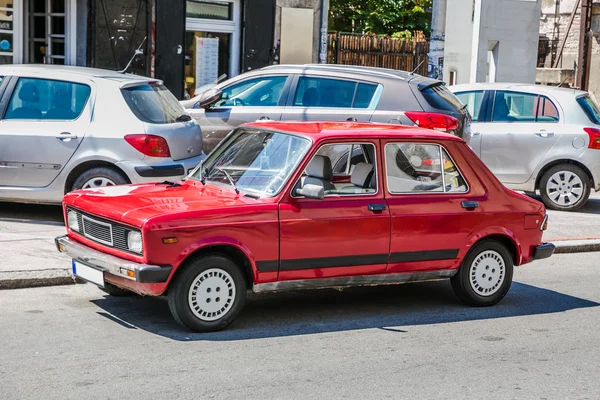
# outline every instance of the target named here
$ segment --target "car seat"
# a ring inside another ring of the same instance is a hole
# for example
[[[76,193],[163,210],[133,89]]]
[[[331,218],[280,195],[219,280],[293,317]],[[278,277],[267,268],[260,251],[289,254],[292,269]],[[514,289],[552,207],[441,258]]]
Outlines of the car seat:
[[[306,169],[307,176],[304,176],[301,180],[301,187],[307,184],[317,185],[323,187],[325,191],[330,191],[336,189],[331,180],[333,177],[333,173],[330,158],[326,156],[316,155],[309,164]]]
[[[306,89],[303,95],[302,101],[302,105],[306,107],[314,107],[319,105],[319,94],[318,89],[314,88],[309,88],[307,89]]]
[[[374,169],[372,164],[366,163],[359,163],[354,166],[351,176],[351,180],[352,186],[348,186],[344,187],[340,190],[340,194],[357,193],[357,194],[370,193],[374,191],[369,189],[376,189],[376,179],[374,179]]]
[[[31,106],[31,103],[39,103],[39,92],[37,86],[33,83],[29,82],[24,84],[19,91],[18,98],[23,102],[23,106],[7,112],[5,118],[8,119],[42,119],[42,114],[39,108]]]

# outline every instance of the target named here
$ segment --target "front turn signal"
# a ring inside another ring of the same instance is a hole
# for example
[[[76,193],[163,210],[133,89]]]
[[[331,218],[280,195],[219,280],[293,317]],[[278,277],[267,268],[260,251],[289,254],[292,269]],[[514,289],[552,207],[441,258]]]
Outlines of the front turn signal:
[[[162,241],[165,244],[176,244],[178,241],[176,237],[170,237],[168,238],[163,238]]]

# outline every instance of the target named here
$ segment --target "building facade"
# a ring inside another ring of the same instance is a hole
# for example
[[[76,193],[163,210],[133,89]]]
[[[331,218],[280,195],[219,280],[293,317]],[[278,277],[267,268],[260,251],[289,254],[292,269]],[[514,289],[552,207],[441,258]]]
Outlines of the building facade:
[[[541,11],[541,0],[447,0],[445,32],[443,76],[445,81],[451,84],[478,82],[518,82],[531,83],[535,82],[536,74],[539,27]]]
[[[302,63],[318,62],[322,27],[321,0],[0,0],[0,64],[19,63],[43,63],[88,66],[122,71],[129,63],[127,71],[163,79],[168,88],[179,98],[192,96],[199,86],[232,77],[242,72],[281,62]],[[143,53],[133,57],[137,48]]]

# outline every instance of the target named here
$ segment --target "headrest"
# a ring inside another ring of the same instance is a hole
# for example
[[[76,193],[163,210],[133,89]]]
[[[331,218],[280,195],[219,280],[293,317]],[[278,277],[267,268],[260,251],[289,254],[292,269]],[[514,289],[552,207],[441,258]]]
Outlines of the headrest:
[[[368,186],[369,182],[367,180],[370,174],[373,169],[373,165],[366,163],[359,163],[355,165],[351,175],[351,183],[356,186],[363,188]]]
[[[317,89],[315,88],[308,88],[304,93],[302,101],[302,105],[308,107],[313,106],[317,106],[319,102],[319,93]]]
[[[21,88],[19,92],[19,100],[26,102],[32,102],[37,103],[39,100],[39,94],[37,86],[33,83],[25,83]]]
[[[311,161],[308,166],[306,170],[308,176],[320,179],[331,180],[333,176],[332,168],[331,163],[329,157],[317,155]]]

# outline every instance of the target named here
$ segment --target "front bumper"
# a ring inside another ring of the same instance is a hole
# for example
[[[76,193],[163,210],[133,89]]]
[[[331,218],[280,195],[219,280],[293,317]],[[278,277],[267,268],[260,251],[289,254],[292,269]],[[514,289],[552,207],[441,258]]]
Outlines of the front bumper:
[[[59,252],[67,254],[76,260],[107,273],[123,278],[140,283],[162,283],[166,282],[172,270],[172,266],[160,266],[143,264],[130,261],[97,251],[89,247],[71,240],[66,235],[55,238],[55,243]],[[134,277],[127,276],[127,271],[134,271]]]
[[[535,247],[533,254],[533,260],[538,260],[548,258],[554,253],[555,249],[555,245],[551,243],[544,243],[540,245]]]

